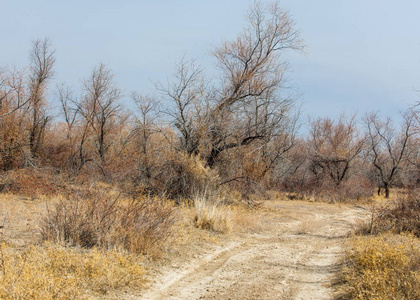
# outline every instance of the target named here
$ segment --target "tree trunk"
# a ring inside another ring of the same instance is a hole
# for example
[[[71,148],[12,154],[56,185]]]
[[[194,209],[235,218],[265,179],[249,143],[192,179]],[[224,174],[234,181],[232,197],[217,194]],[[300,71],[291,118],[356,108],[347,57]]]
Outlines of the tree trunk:
[[[390,195],[390,191],[389,186],[387,183],[384,188],[385,188],[385,198],[388,199]]]

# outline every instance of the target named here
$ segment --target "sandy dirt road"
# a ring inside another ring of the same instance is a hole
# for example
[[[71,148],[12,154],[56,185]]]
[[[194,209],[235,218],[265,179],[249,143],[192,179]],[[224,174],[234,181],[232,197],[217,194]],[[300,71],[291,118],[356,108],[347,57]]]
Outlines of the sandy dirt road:
[[[333,299],[334,292],[331,281],[340,267],[340,259],[343,255],[345,238],[359,222],[368,217],[369,211],[361,206],[335,205],[294,201],[267,201],[261,214],[262,224],[260,230],[235,235],[221,244],[182,263],[162,268],[152,281],[151,285],[138,299],[318,299]]]

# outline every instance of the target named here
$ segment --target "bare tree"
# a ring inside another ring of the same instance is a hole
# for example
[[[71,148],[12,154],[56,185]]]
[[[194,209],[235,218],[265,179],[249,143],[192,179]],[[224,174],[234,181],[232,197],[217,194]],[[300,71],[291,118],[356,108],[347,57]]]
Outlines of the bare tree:
[[[266,7],[256,2],[249,15],[249,27],[233,41],[224,43],[213,52],[222,75],[219,86],[209,88],[210,84],[202,84],[201,69],[184,63],[179,65],[175,84],[164,90],[177,108],[172,115],[176,126],[181,134],[181,138],[188,153],[200,154],[205,160],[208,166],[213,167],[221,154],[227,150],[249,145],[257,141],[270,141],[272,137],[279,135],[281,130],[288,118],[294,99],[280,95],[285,83],[284,75],[288,64],[281,58],[284,51],[289,49],[302,50],[302,44],[299,38],[299,34],[287,12],[281,10],[276,2]]]
[[[42,146],[46,126],[50,120],[50,117],[46,115],[46,91],[48,82],[53,75],[53,69],[55,62],[54,51],[52,48],[51,42],[47,39],[42,40],[37,40],[33,42],[32,51],[30,56],[31,62],[29,80],[29,100],[31,120],[31,125],[29,129],[29,144],[31,153],[33,157],[37,157]]]
[[[194,61],[187,62],[183,58],[176,66],[176,71],[173,82],[165,86],[158,84],[157,88],[167,99],[171,101],[171,107],[164,112],[171,117],[173,124],[179,133],[180,141],[180,145],[179,149],[185,151],[189,154],[198,154],[200,139],[199,132],[203,120],[200,115],[200,108],[206,100],[207,93],[202,75],[202,69],[195,65]]]
[[[23,108],[27,108],[27,104],[29,100],[26,94],[23,73],[16,70],[10,71],[1,68],[0,73],[0,152],[1,168],[6,171],[20,164],[23,152],[22,147],[26,145],[27,143],[24,132],[25,126]]]
[[[27,95],[25,89],[24,78],[23,73],[15,69],[10,71],[5,68],[0,68],[0,118],[2,118],[10,115],[25,107],[29,103],[30,99]]]
[[[339,118],[337,122],[335,122],[329,118],[321,118],[312,122],[308,143],[311,162],[311,170],[317,176],[327,175],[338,187],[349,174],[352,167],[352,163],[361,152],[365,143],[365,138],[360,135],[357,128],[355,115],[349,118],[342,114]]]
[[[94,68],[90,77],[83,82],[85,93],[84,97],[78,107],[78,108],[83,119],[85,130],[83,130],[84,134],[87,135],[89,130],[91,130],[97,154],[102,165],[106,159],[106,154],[112,142],[109,136],[115,124],[115,120],[118,116],[120,109],[118,101],[121,97],[121,92],[116,86],[112,72],[104,64],[100,64],[98,67]]]
[[[286,119],[285,117],[289,112],[293,99],[282,98],[279,93],[283,87],[287,64],[282,58],[283,52],[288,49],[298,50],[302,49],[302,44],[299,38],[299,34],[287,12],[281,10],[277,2],[265,7],[256,2],[249,15],[249,27],[232,42],[226,42],[215,50],[214,54],[217,60],[217,64],[223,74],[221,85],[208,119],[210,123],[207,127],[210,140],[210,150],[206,158],[208,165],[213,166],[218,158],[219,154],[229,149],[247,145],[258,140],[270,139]]]
[[[157,101],[150,97],[146,97],[134,92],[131,97],[138,109],[136,115],[136,122],[135,127],[132,133],[135,139],[139,151],[138,168],[138,180],[144,180],[147,185],[151,185],[150,181],[153,176],[155,163],[154,158],[156,147],[153,143],[152,136],[158,132],[156,122],[159,116],[159,106]]]
[[[57,96],[61,105],[60,106],[63,118],[64,118],[66,146],[69,153],[65,164],[77,173],[86,161],[84,154],[83,147],[87,137],[87,127],[85,122],[84,127],[80,121],[81,116],[79,103],[70,87],[69,87],[64,84],[62,84],[57,87]]]
[[[377,113],[367,114],[364,120],[366,125],[368,137],[368,143],[369,149],[368,156],[373,166],[379,182],[378,194],[381,188],[385,188],[385,197],[389,198],[390,192],[390,188],[397,177],[403,162],[409,157],[407,156],[410,146],[410,144],[415,133],[414,126],[415,116],[410,112],[403,113],[403,123],[400,131],[394,128],[392,120],[388,117],[383,121]]]
[[[106,155],[113,141],[111,137],[112,133],[115,128],[121,107],[118,101],[121,96],[121,92],[116,86],[112,72],[105,65],[101,64],[94,68],[91,74],[87,79],[83,80],[83,87],[84,93],[81,98],[74,97],[73,92],[69,88],[64,85],[59,86],[58,93],[62,111],[67,130],[66,134],[72,148],[69,158],[69,162],[76,174],[80,171],[87,162],[95,162],[105,176],[104,164],[106,163]]]

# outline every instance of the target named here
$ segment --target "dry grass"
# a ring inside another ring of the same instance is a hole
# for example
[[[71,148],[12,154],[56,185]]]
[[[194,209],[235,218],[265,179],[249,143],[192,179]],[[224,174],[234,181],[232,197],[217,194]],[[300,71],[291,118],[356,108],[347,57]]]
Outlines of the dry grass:
[[[346,285],[346,292],[338,299],[420,299],[420,241],[412,235],[389,235],[374,237],[356,237],[352,240],[346,255],[346,266],[341,275],[341,279]]]
[[[222,233],[226,233],[231,231],[233,226],[231,218],[231,210],[228,205],[224,205],[219,201],[204,194],[197,196],[194,200],[194,206],[195,210],[194,225],[198,228]]]
[[[105,184],[93,185],[95,186],[77,188],[77,192],[68,197],[37,196],[36,198],[2,193],[0,207],[1,224],[0,235],[0,299],[103,299],[117,295],[121,296],[123,290],[132,293],[145,282],[142,252],[155,259],[162,253],[172,240],[174,232],[172,224],[175,218],[174,206],[165,199],[159,198],[144,197],[134,200],[125,198]],[[52,242],[39,245],[41,237]],[[48,213],[44,214],[47,205]]]
[[[92,299],[94,294],[99,298],[110,291],[122,289],[127,286],[131,288],[140,287],[144,281],[144,270],[141,259],[137,256],[115,251],[105,251],[94,248],[87,251],[79,248],[67,248],[49,244],[41,246],[30,246],[24,250],[16,250],[1,243],[0,294],[0,299]]]
[[[261,208],[253,208],[247,203],[234,191],[229,192],[221,190],[212,190],[210,193],[207,188],[204,192],[198,193],[193,198],[192,202],[193,218],[193,225],[198,228],[220,233],[228,233],[233,231],[237,232],[239,231],[244,232],[250,230],[258,230],[261,226],[262,219],[260,214],[256,213]]]

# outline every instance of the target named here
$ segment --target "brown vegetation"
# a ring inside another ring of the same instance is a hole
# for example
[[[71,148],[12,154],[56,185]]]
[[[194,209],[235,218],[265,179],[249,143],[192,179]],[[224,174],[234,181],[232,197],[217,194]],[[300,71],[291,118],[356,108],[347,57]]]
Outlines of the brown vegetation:
[[[419,250],[420,242],[411,236],[398,236],[387,235],[378,237],[358,237],[353,239],[346,255],[346,265],[340,278],[346,283],[346,292],[338,299],[420,299],[420,278],[419,274],[420,268],[420,254]]]
[[[164,199],[153,197],[146,197],[129,200],[120,198],[121,194],[116,194],[106,189],[100,193],[92,195],[85,194],[72,196],[66,199],[62,199],[50,209],[41,224],[41,232],[43,239],[74,246],[80,246],[86,248],[99,247],[107,249],[123,249],[133,253],[147,254],[151,256],[157,256],[173,234],[171,230],[174,219],[174,210],[172,205]]]
[[[357,232],[364,235],[353,237],[349,243],[345,259],[345,266],[340,276],[340,280],[344,283],[345,291],[339,299],[420,299],[420,279],[419,275],[420,267],[420,229],[420,205],[418,193],[413,193],[407,197],[402,197],[379,208],[373,208],[371,220],[360,227]]]
[[[78,91],[62,83],[53,94],[50,85],[56,60],[52,42],[46,39],[33,41],[28,68],[20,69],[0,68],[0,192],[18,195],[24,201],[45,200],[47,211],[38,225],[45,245],[35,238],[30,243],[39,245],[17,250],[2,240],[0,263],[0,297],[17,299],[82,297],[85,289],[101,292],[141,281],[143,271],[138,262],[143,255],[156,258],[169,248],[175,235],[174,225],[178,220],[175,210],[185,204],[192,205],[193,216],[190,221],[195,230],[203,229],[218,233],[230,232],[237,216],[232,210],[245,203],[248,209],[257,208],[261,200],[270,198],[268,190],[280,193],[287,192],[295,198],[323,200],[329,202],[348,202],[370,199],[374,188],[384,189],[386,198],[390,196],[390,187],[414,189],[420,183],[419,140],[416,129],[419,113],[412,109],[403,114],[403,123],[398,127],[388,118],[383,120],[377,112],[364,117],[364,127],[360,127],[356,116],[347,117],[343,114],[336,120],[321,118],[311,122],[308,137],[298,137],[300,113],[296,106],[297,97],[286,86],[287,61],[283,59],[287,51],[300,51],[304,48],[291,17],[275,3],[266,6],[256,2],[248,16],[248,25],[234,40],[224,42],[213,51],[220,77],[210,81],[200,66],[186,60],[179,62],[173,78],[167,85],[157,84],[158,97],[153,98],[134,91],[130,96],[135,108],[123,105],[124,96],[111,69],[103,64],[97,65],[82,83]],[[398,201],[393,208],[380,210],[373,220],[368,232],[377,233],[385,229],[397,232],[409,231],[419,236],[419,197]],[[60,106],[60,115],[53,118],[53,106]],[[106,257],[116,263],[105,266]],[[64,276],[70,277],[68,287],[64,283]],[[109,273],[117,274],[115,278],[108,278]]]
[[[95,248],[87,251],[76,248],[66,248],[51,244],[46,244],[42,246],[30,246],[24,250],[15,250],[3,242],[0,246],[1,255],[0,262],[1,267],[0,278],[0,299],[91,299],[92,295],[102,296],[111,291],[129,286],[133,288],[140,288],[144,283],[145,270],[141,265],[142,261],[138,257],[114,250],[110,251],[99,250]]]

